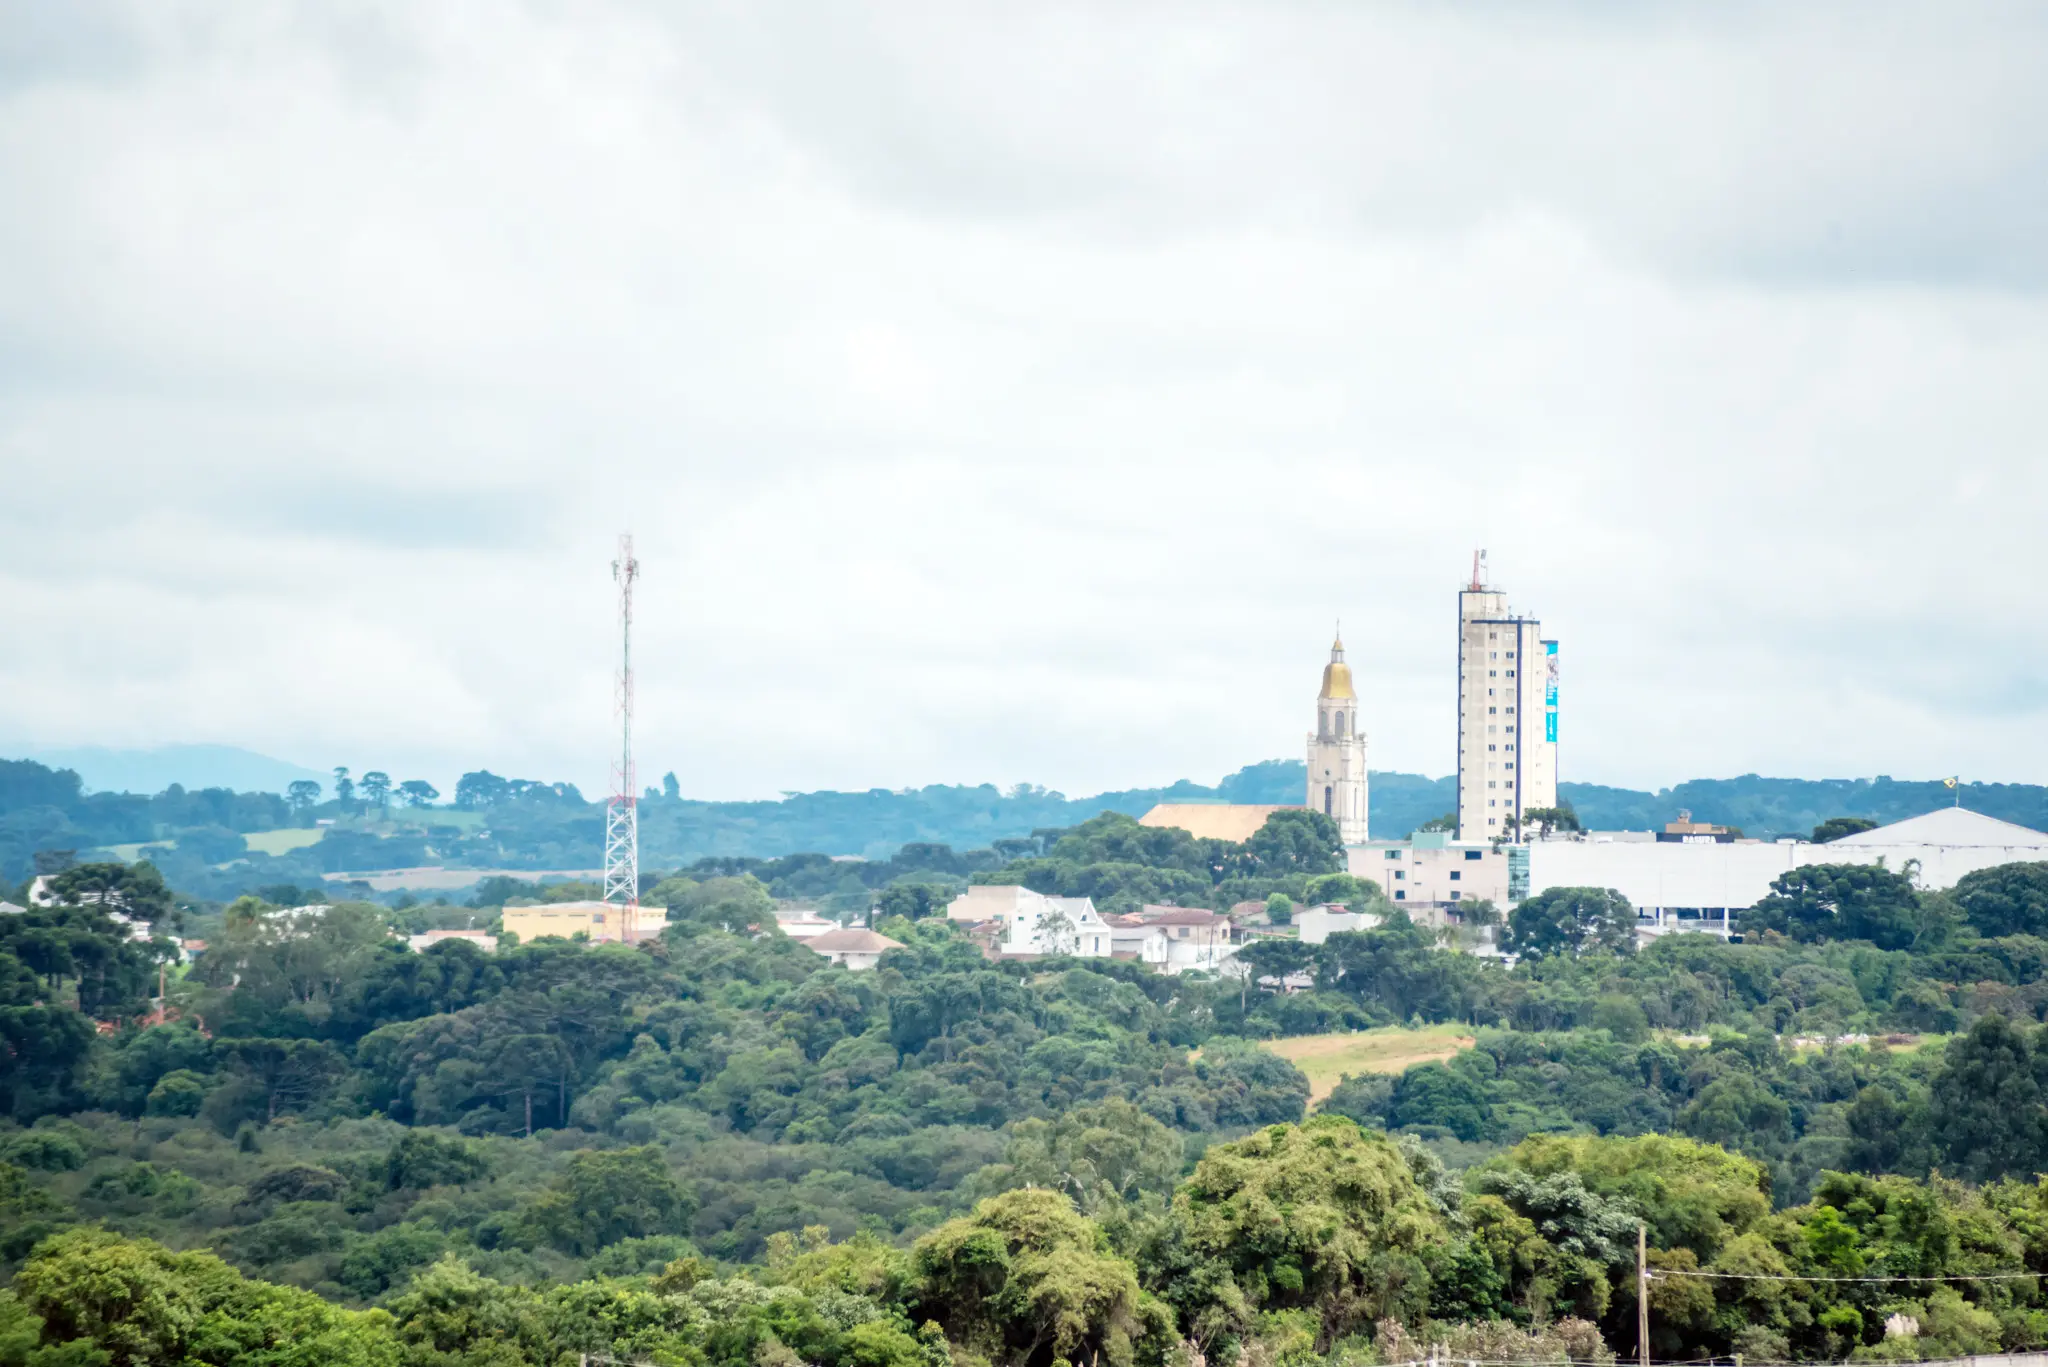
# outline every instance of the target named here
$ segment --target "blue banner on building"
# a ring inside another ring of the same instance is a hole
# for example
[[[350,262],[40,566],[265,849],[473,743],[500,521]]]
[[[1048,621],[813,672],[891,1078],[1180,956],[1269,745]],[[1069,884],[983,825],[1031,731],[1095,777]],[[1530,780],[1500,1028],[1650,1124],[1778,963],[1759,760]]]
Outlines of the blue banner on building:
[[[1556,641],[1544,641],[1546,660],[1546,697],[1545,740],[1552,743],[1557,741],[1558,721],[1559,669],[1558,645]]]

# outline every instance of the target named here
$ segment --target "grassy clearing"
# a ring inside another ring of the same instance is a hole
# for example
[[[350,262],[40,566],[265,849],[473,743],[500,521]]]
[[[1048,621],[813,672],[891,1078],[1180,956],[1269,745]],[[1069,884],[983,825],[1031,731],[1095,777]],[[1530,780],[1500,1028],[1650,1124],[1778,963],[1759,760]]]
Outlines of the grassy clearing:
[[[273,856],[279,856],[317,843],[322,835],[321,829],[297,829],[293,828],[247,833],[245,837],[249,849]]]
[[[1386,1027],[1362,1032],[1296,1037],[1262,1042],[1263,1048],[1294,1063],[1310,1081],[1312,1102],[1324,1099],[1346,1075],[1364,1074],[1397,1074],[1417,1063],[1446,1060],[1476,1044],[1472,1035],[1458,1025],[1437,1025],[1420,1028]]]

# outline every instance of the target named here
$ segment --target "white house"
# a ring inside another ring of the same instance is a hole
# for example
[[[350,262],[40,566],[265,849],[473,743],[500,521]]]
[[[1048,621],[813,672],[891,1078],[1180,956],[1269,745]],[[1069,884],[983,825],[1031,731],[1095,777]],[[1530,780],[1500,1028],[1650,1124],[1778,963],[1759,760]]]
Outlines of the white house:
[[[902,947],[901,942],[864,928],[851,928],[831,931],[811,938],[806,942],[807,947],[851,971],[867,971],[876,967],[881,956],[889,950]]]
[[[1053,897],[1016,885],[975,885],[948,905],[948,919],[969,924],[995,923],[1002,928],[994,940],[994,950],[1003,955],[1065,954],[1076,957],[1105,958],[1112,956],[1111,928],[1103,921],[1088,898]]]
[[[1119,924],[1108,926],[1113,958],[1136,961],[1161,971],[1166,970],[1170,957],[1169,937],[1165,928],[1150,924]]]
[[[821,916],[809,909],[778,909],[775,914],[777,925],[785,936],[807,943],[817,937],[841,929],[839,923]]]
[[[1325,943],[1331,934],[1377,928],[1382,919],[1374,914],[1350,911],[1340,905],[1325,904],[1305,908],[1295,913],[1294,923],[1298,929],[1300,943],[1318,945]]]
[[[1168,956],[1164,971],[1175,974],[1191,970],[1217,971],[1236,951],[1228,918],[1206,909],[1148,906],[1139,914],[1147,923],[1164,931],[1167,937]]]

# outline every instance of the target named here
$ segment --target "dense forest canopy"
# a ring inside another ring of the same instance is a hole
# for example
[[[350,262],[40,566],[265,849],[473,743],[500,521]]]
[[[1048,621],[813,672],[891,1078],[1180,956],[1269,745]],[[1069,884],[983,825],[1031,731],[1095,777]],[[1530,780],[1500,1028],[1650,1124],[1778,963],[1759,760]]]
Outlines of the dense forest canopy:
[[[0,1302],[0,1362],[564,1363],[583,1353],[649,1362],[950,1367],[1410,1360],[1434,1345],[1496,1361],[1604,1360],[1634,1351],[1634,1229],[1649,1231],[1654,1353],[1663,1358],[1915,1359],[2048,1345],[2047,1256],[2048,864],[1987,869],[1945,894],[1826,865],[1783,878],[1741,945],[1682,935],[1637,948],[1604,891],[1569,889],[1501,930],[1526,951],[1515,966],[1453,949],[1340,868],[1329,821],[1304,810],[1235,847],[1104,815],[964,854],[930,843],[852,867],[821,856],[707,859],[648,878],[669,928],[646,946],[448,940],[416,953],[393,935],[428,918],[493,922],[496,906],[299,905],[298,887],[220,905],[163,882],[151,864],[80,863],[50,879],[57,900],[0,919]],[[1248,976],[1168,976],[1119,960],[990,961],[941,914],[968,879],[1018,881],[1119,899],[1332,898],[1379,913],[1377,928],[1247,948]],[[1461,1026],[1471,1045],[1391,1075],[1354,1074],[1313,1105],[1309,1080],[1263,1040],[1433,1022]],[[834,965],[776,929],[777,894],[857,906],[903,946],[861,974]],[[171,942],[197,930],[208,948],[188,966]],[[479,894],[547,893],[509,878]]]

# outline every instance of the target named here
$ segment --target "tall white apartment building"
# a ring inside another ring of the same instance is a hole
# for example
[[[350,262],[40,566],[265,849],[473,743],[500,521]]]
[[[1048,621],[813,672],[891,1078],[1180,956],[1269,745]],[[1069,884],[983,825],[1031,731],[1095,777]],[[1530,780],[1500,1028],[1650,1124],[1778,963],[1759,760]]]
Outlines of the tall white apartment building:
[[[1483,552],[1475,561],[1474,578],[1459,594],[1458,774],[1458,839],[1465,842],[1520,838],[1525,811],[1557,806],[1557,641],[1544,639],[1538,619],[1515,613],[1504,592],[1486,583]]]
[[[1346,846],[1357,845],[1368,840],[1368,804],[1367,741],[1359,725],[1357,700],[1341,637],[1334,640],[1317,701],[1316,730],[1307,736],[1307,806],[1334,819]]]

